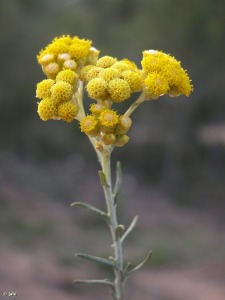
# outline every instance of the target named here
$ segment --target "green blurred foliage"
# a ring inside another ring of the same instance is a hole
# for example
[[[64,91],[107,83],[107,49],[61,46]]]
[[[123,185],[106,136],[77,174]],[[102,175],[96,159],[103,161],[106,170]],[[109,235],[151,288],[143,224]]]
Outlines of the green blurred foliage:
[[[56,36],[63,34],[69,34],[91,39],[95,47],[101,50],[101,55],[111,55],[120,58],[126,57],[135,61],[139,66],[143,49],[158,49],[175,56],[187,70],[193,80],[194,92],[189,99],[182,97],[175,99],[164,97],[158,101],[146,103],[134,114],[134,125],[130,133],[131,141],[127,146],[115,152],[115,158],[121,159],[127,170],[132,172],[145,184],[157,186],[171,196],[178,202],[211,209],[223,214],[225,191],[224,179],[225,171],[225,142],[222,134],[213,142],[201,138],[201,130],[210,125],[216,126],[224,122],[224,94],[225,90],[224,77],[225,58],[224,54],[225,38],[225,23],[224,19],[225,3],[220,0],[190,1],[178,0],[116,0],[112,1],[106,0],[1,0],[0,5],[1,51],[0,112],[0,130],[1,140],[0,149],[1,161],[3,161],[7,152],[12,152],[22,159],[45,163],[51,160],[66,157],[74,152],[83,154],[86,161],[91,164],[95,156],[87,141],[86,137],[80,134],[77,124],[66,124],[62,122],[41,122],[36,113],[35,85],[45,77],[35,59],[37,53]]]

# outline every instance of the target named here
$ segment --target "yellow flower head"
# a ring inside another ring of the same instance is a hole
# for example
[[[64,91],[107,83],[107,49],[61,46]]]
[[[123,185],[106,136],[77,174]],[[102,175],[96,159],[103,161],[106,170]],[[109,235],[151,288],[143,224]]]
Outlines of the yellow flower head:
[[[108,82],[113,79],[118,78],[121,76],[121,72],[118,70],[112,67],[113,68],[109,67],[111,68],[107,68],[100,72],[98,76],[99,78],[103,78],[106,82]]]
[[[63,81],[68,83],[73,86],[75,86],[77,82],[78,78],[77,74],[73,71],[69,69],[65,70],[64,70],[58,73],[58,75],[56,77],[56,82],[58,82]]]
[[[151,75],[148,79],[149,74],[153,73],[158,73],[162,78],[166,79],[168,84],[169,88],[166,92],[171,96],[177,96],[181,94],[188,96],[192,90],[192,86],[189,78],[185,70],[181,67],[180,62],[173,57],[160,51],[149,50],[143,52],[142,66],[143,68],[145,78],[146,76],[145,82],[147,90],[150,82]]]
[[[116,135],[122,135],[126,133],[127,133],[130,128],[132,124],[132,121],[130,117],[123,115],[122,114],[119,118],[118,123],[116,127],[114,132],[115,132]]]
[[[125,135],[118,135],[116,138],[116,142],[113,144],[117,147],[121,147],[125,145],[130,139],[129,136],[128,136],[124,134]]]
[[[54,85],[55,81],[51,79],[47,79],[43,80],[37,84],[36,93],[36,97],[40,99],[47,98],[51,96],[51,92],[50,90],[53,85]]]
[[[127,59],[124,59],[119,61],[114,64],[113,63],[113,68],[115,68],[121,72],[130,70],[131,71],[137,71],[138,69],[135,63]]]
[[[68,53],[70,54],[72,59],[79,60],[79,59],[87,57],[89,55],[89,51],[91,47],[92,42],[89,40],[79,39],[78,37],[74,37],[72,40],[72,44],[70,45]]]
[[[88,70],[86,75],[87,81],[89,81],[95,78],[99,77],[99,76],[104,69],[105,68],[99,67],[93,67],[95,68],[90,68],[90,70]]]
[[[69,122],[73,121],[76,116],[78,112],[78,108],[76,104],[74,102],[70,101],[66,101],[66,102],[61,103],[58,108],[58,114],[60,118],[64,121]]]
[[[51,98],[56,102],[54,103],[59,103],[64,101],[68,101],[72,98],[73,90],[73,86],[70,84],[64,81],[58,81],[60,82],[56,82],[51,88]]]
[[[56,63],[54,62],[52,62],[46,65],[43,65],[42,68],[43,72],[47,75],[48,78],[55,79],[56,76],[60,70],[60,66]]]
[[[104,132],[108,133],[112,132],[115,127],[118,123],[119,119],[119,117],[115,111],[114,110],[106,109],[102,111],[99,117],[99,122],[101,127],[101,131]]]
[[[81,120],[80,124],[81,132],[83,132],[90,136],[95,137],[95,136],[99,135],[99,125],[98,120],[95,116],[89,115],[86,116],[86,117]]]
[[[129,98],[130,98],[131,93],[131,89],[127,81],[123,79],[117,78],[110,81],[109,80],[108,87],[108,91],[110,95],[110,99],[114,102],[121,102]]]
[[[102,138],[102,142],[106,145],[113,145],[116,141],[116,136],[112,133],[106,133],[104,134],[103,134]]]
[[[88,82],[88,83],[86,87],[89,97],[98,101],[99,100],[106,100],[108,95],[107,94],[107,84],[105,80],[101,78],[95,78]]]
[[[66,60],[63,64],[63,69],[69,69],[75,71],[77,68],[77,64],[75,60],[70,59]]]
[[[169,87],[167,79],[166,79],[161,75],[157,73],[149,73],[144,82],[145,85],[144,86],[145,96],[146,94],[147,99],[156,99],[160,96],[164,95],[165,94],[169,91]]]
[[[107,109],[107,106],[105,104],[99,103],[95,103],[90,106],[90,110],[94,116],[98,117],[103,110]]]
[[[42,55],[40,58],[39,62],[43,65],[49,64],[50,63],[54,61],[54,55],[50,53],[49,53]]]
[[[56,106],[54,101],[50,98],[46,98],[42,100],[38,103],[38,109],[37,111],[40,117],[43,121],[46,121],[51,119],[55,119],[57,116],[57,106]]]
[[[108,68],[115,64],[117,61],[117,59],[110,56],[104,56],[100,58],[99,58],[97,62],[96,61],[96,66],[99,67],[104,68]]]
[[[93,65],[89,65],[91,64],[87,65],[80,69],[79,74],[79,78],[81,81],[85,81],[85,82],[89,81],[87,77],[88,72],[92,69],[96,67]]]
[[[138,72],[129,70],[122,72],[122,78],[127,81],[130,87],[132,92],[136,92],[142,90],[143,80],[142,81],[142,76],[140,71]]]

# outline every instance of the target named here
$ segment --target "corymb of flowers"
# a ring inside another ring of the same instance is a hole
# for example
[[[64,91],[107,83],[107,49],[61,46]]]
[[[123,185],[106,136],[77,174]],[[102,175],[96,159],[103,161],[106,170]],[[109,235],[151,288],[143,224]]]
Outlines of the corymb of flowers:
[[[92,46],[92,41],[66,35],[56,38],[49,44],[37,55],[37,59],[47,77],[37,84],[36,97],[39,99],[37,112],[43,121],[54,120],[62,120],[67,122],[78,121],[80,125],[80,130],[90,137],[96,139],[99,148],[110,145],[115,146],[123,146],[130,140],[127,134],[132,124],[130,116],[135,109],[143,102],[147,100],[155,100],[162,96],[167,94],[173,98],[182,94],[189,96],[193,88],[189,77],[186,71],[181,66],[180,62],[170,55],[156,50],[144,50],[140,68],[133,62],[128,59],[117,60],[119,59],[109,56],[103,56],[99,57],[100,52]],[[113,108],[115,103],[120,103],[126,101],[130,101],[132,93],[138,93],[140,94],[137,100],[131,104],[125,113],[121,115]],[[89,114],[85,112],[83,104],[83,87],[84,85],[89,98],[94,102],[90,105]]]

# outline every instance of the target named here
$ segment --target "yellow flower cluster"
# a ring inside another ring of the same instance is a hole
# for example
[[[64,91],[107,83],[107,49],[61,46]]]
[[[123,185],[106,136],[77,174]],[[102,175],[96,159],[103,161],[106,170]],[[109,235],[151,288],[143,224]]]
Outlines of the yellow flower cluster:
[[[113,145],[119,147],[125,145],[129,141],[129,137],[126,134],[130,128],[132,123],[131,118],[124,115],[119,116],[114,110],[108,108],[103,104],[97,103],[91,105],[90,110],[93,114],[87,116],[81,120],[80,125],[81,131],[92,137],[97,137],[98,141],[101,142],[105,145]]]
[[[156,99],[160,96],[167,94],[171,96],[178,96],[182,94],[189,96],[193,88],[190,80],[185,70],[181,67],[180,63],[173,57],[160,51],[151,50],[143,51],[143,58],[141,62],[143,69],[144,91],[145,95],[147,99]]]
[[[73,99],[73,94],[77,89],[77,76],[75,72],[69,69],[62,71],[58,73],[55,80],[51,79],[46,79],[37,84],[36,95],[37,99],[38,98],[42,100],[38,103],[38,113],[41,119],[45,121],[52,119],[61,119],[67,122],[71,122],[76,116],[78,112],[78,108],[75,99]]]
[[[132,122],[129,116],[145,99],[157,99],[161,96],[167,94],[173,97],[182,94],[189,96],[193,88],[187,73],[181,66],[180,62],[173,57],[160,51],[149,50],[143,51],[143,57],[141,63],[143,69],[139,70],[135,63],[127,59],[118,60],[117,58],[110,56],[104,56],[99,59],[99,51],[94,48],[90,40],[81,39],[76,36],[63,35],[62,37],[56,38],[42,50],[37,56],[38,62],[41,66],[48,79],[43,80],[37,84],[36,97],[40,99],[38,106],[38,113],[41,119],[45,121],[52,119],[70,122],[76,118],[80,123],[81,131],[91,137],[95,138],[99,145],[103,145],[124,146],[129,140],[127,133],[131,126]],[[114,103],[119,103],[129,99],[134,92],[142,92],[141,96],[130,106],[125,114],[118,115],[116,111],[112,109]],[[90,114],[86,115],[83,104],[83,82],[85,83],[88,96],[96,102],[90,106]]]
[[[92,42],[90,40],[80,39],[76,36],[71,38],[69,35],[63,35],[62,37],[56,38],[39,53],[37,57],[39,64],[41,64],[43,72],[49,77],[47,78],[54,79],[61,70],[68,69],[76,71],[82,66],[89,64],[95,64],[97,59],[98,59],[99,51],[92,47],[91,46]]]
[[[143,81],[141,72],[134,63],[126,59],[119,61],[117,59],[110,56],[103,56],[97,60],[96,65],[88,65],[82,68],[80,72],[80,79],[87,82],[86,89],[89,97],[99,102],[107,100],[112,102],[121,102],[125,100],[130,98],[132,92],[142,91],[142,85]]]

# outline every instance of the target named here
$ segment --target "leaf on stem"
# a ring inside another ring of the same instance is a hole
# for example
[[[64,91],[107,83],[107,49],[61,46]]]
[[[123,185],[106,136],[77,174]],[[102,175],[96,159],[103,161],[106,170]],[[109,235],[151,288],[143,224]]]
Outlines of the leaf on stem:
[[[113,288],[114,288],[113,282],[111,280],[107,279],[102,279],[104,280],[99,279],[93,280],[88,280],[76,279],[78,280],[73,280],[74,283],[81,284],[103,284],[108,285]]]
[[[78,206],[89,210],[101,216],[102,217],[107,218],[107,214],[103,211],[93,206],[83,202],[75,202],[71,203],[71,206]]]
[[[136,225],[138,220],[138,216],[135,216],[132,221],[131,223],[123,235],[121,239],[121,241],[122,243],[134,228]]]
[[[104,187],[107,187],[107,182],[106,177],[103,171],[99,171],[98,173],[100,178],[101,185]]]
[[[102,264],[106,266],[111,267],[115,269],[118,269],[114,262],[112,260],[100,257],[87,254],[83,253],[78,253],[74,255],[77,257],[78,257],[97,263]]]
[[[152,253],[151,249],[148,254],[144,260],[139,264],[135,267],[131,269],[130,268],[130,264],[127,268],[126,277],[128,277],[131,273],[136,271],[140,269],[142,267],[148,262],[151,257]]]
[[[118,193],[119,190],[121,186],[122,182],[122,171],[121,164],[118,160],[117,162],[116,169],[116,180],[114,189],[113,194],[115,204],[116,204],[116,200]]]

